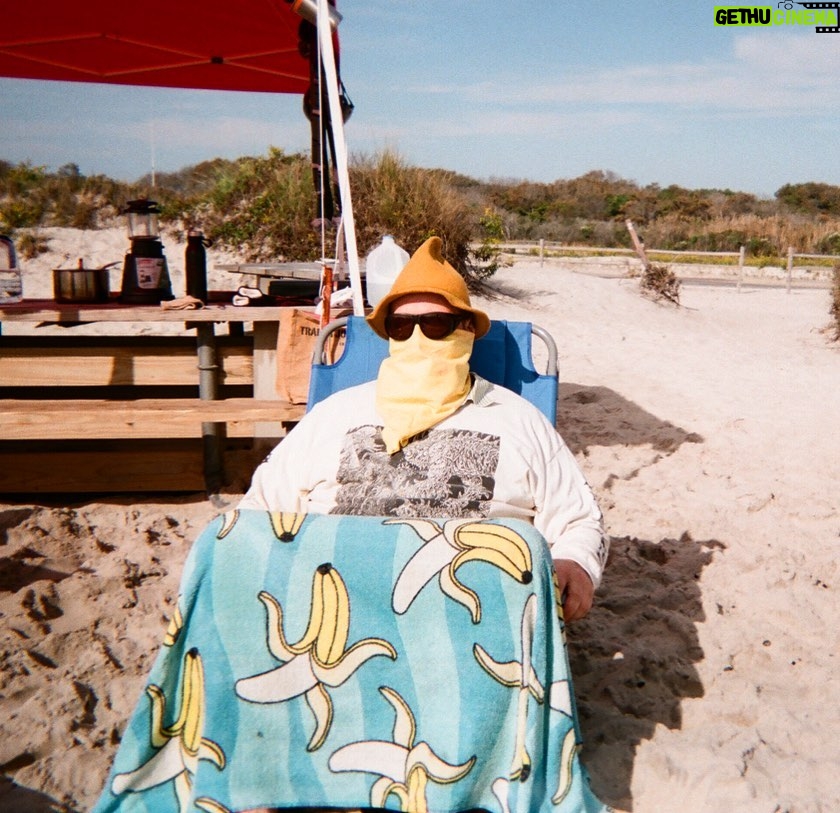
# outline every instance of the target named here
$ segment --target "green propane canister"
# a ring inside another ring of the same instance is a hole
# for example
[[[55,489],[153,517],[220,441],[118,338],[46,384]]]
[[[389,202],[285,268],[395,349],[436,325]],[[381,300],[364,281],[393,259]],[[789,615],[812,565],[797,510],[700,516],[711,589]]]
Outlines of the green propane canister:
[[[160,211],[157,202],[145,199],[129,201],[123,213],[128,216],[129,236],[131,247],[124,261],[120,301],[129,304],[158,304],[162,301],[174,299],[167,264],[159,234],[157,216]]]

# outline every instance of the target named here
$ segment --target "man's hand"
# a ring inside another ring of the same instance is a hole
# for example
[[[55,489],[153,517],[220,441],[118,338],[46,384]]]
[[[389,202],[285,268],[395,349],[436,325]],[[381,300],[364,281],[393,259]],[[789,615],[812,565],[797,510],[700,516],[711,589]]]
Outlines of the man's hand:
[[[555,559],[553,562],[561,594],[564,595],[563,606],[564,619],[568,622],[577,620],[584,617],[590,609],[593,601],[594,585],[588,573],[575,561],[566,559]]]

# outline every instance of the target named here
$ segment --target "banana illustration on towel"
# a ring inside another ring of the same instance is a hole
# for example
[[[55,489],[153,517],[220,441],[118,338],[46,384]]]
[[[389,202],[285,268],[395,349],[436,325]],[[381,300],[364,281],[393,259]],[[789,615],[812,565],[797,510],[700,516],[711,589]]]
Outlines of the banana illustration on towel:
[[[404,524],[410,526],[426,543],[417,550],[399,575],[393,593],[393,609],[398,614],[405,613],[421,590],[437,574],[444,593],[468,609],[474,623],[479,623],[481,616],[481,605],[478,596],[458,579],[457,572],[462,565],[472,561],[482,561],[497,567],[522,584],[529,584],[533,579],[531,552],[525,540],[518,534],[506,526],[460,519],[445,521],[442,527],[432,520],[415,519],[411,520],[386,520],[384,524]]]
[[[529,697],[542,704],[545,699],[545,691],[537,676],[532,663],[532,651],[537,599],[533,593],[525,603],[520,626],[522,653],[521,661],[500,662],[494,659],[478,644],[474,644],[473,653],[480,666],[492,677],[501,684],[518,690],[518,724],[511,778],[525,781],[531,769],[531,759],[525,743]],[[571,718],[572,713],[570,692],[568,679],[551,683],[548,693],[548,701],[551,708]]]
[[[222,540],[232,531],[239,519],[240,513],[238,509],[234,509],[223,514],[221,525],[217,533],[217,539]]]
[[[303,513],[285,512],[268,512],[272,529],[275,535],[280,541],[287,542],[293,541],[307,515]],[[240,512],[237,508],[223,514],[221,525],[217,533],[217,539],[222,540],[230,534],[239,520]]]
[[[505,777],[498,777],[493,782],[491,786],[491,790],[499,803],[503,813],[511,813],[508,799],[510,788],[510,780]]]
[[[183,616],[180,607],[177,603],[174,610],[168,625],[163,642],[164,646],[170,647],[175,645],[180,635],[183,628]]]
[[[396,717],[391,742],[372,740],[351,743],[338,749],[330,756],[328,764],[333,772],[356,771],[370,773],[379,776],[371,788],[371,807],[385,809],[388,796],[396,796],[404,813],[428,813],[428,804],[426,790],[430,781],[440,784],[454,783],[466,776],[476,762],[475,755],[462,764],[451,764],[438,757],[426,742],[416,743],[416,721],[411,709],[399,693],[388,687],[380,687],[380,692],[394,708]]]
[[[195,800],[195,806],[206,813],[235,813],[228,808],[228,807],[209,797],[200,797]]]
[[[573,771],[574,758],[580,750],[580,746],[578,745],[574,728],[571,728],[565,735],[561,751],[559,776],[557,789],[552,797],[552,803],[558,805],[564,800],[571,788],[574,776]]]
[[[304,695],[315,718],[316,727],[306,749],[313,752],[323,744],[330,730],[333,714],[332,700],[327,689],[340,686],[364,663],[372,657],[383,655],[395,660],[397,653],[393,646],[381,638],[366,638],[347,648],[350,622],[350,603],[347,589],[338,571],[328,562],[318,567],[313,577],[309,622],[302,638],[296,643],[287,642],[283,629],[283,610],[277,599],[264,590],[259,595],[267,613],[268,649],[282,665],[266,672],[238,680],[234,689],[240,698],[254,703],[271,703],[282,702]]]
[[[271,512],[270,517],[272,528],[276,537],[283,542],[292,542],[299,531],[307,515],[305,513],[283,512]]]
[[[204,673],[201,657],[195,648],[185,654],[178,716],[172,725],[165,726],[166,698],[159,686],[152,684],[146,688],[151,701],[151,745],[158,750],[150,759],[133,771],[116,775],[112,783],[112,791],[116,796],[126,792],[141,792],[173,780],[180,812],[185,813],[191,806],[192,779],[201,759],[212,761],[220,770],[224,768],[225,756],[221,748],[214,742],[202,736],[205,716]]]

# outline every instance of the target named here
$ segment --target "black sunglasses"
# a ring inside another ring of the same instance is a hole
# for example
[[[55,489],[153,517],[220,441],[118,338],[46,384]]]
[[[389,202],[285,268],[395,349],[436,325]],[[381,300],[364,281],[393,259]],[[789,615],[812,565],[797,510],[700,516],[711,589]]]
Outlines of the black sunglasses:
[[[459,313],[434,312],[416,315],[402,314],[390,314],[385,318],[384,327],[388,337],[397,341],[407,341],[413,333],[415,325],[419,325],[422,332],[427,338],[434,340],[441,340],[452,334],[462,322],[470,318],[467,314]]]

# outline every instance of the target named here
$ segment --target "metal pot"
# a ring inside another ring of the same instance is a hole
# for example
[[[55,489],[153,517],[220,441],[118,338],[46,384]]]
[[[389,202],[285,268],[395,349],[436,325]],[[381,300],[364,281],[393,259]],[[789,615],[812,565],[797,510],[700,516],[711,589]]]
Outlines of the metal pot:
[[[53,269],[53,288],[55,301],[61,303],[104,303],[109,300],[110,286],[108,269],[119,263],[113,263],[97,269],[89,269],[82,267],[81,262],[79,268],[59,269]]]

